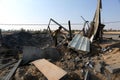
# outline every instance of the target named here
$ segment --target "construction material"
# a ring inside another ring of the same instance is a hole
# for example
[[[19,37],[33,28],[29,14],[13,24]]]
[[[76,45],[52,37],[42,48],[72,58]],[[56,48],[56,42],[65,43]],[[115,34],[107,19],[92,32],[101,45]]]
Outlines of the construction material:
[[[87,53],[90,52],[90,40],[86,37],[79,35],[81,34],[76,34],[72,40],[68,45],[68,47],[76,50],[76,51],[83,52]]]
[[[63,76],[67,74],[68,73],[55,65],[44,59],[39,59],[41,60],[37,60],[32,62],[42,73],[46,76],[48,80],[58,80],[62,78]]]
[[[59,59],[60,55],[60,54],[57,50],[56,48],[49,48],[41,49],[37,47],[29,46],[24,46],[23,51],[23,63],[21,64],[26,64],[32,61],[39,59],[45,58],[46,59],[50,59],[54,61],[55,60]]]
[[[10,72],[5,78],[4,80],[10,80],[18,67],[20,64],[22,60],[21,58],[14,66]]]
[[[43,50],[39,48],[30,46],[24,46],[23,49],[23,63],[21,64],[25,64],[31,61],[43,58],[42,53],[43,55]]]
[[[89,29],[88,33],[88,37],[89,37],[91,42],[93,42],[93,39],[97,40],[98,38],[99,40],[102,39],[103,31],[103,29],[105,25],[103,24],[101,24],[101,14],[102,4],[102,0],[98,0],[98,3],[96,11],[94,16],[93,21],[92,21],[90,26],[91,26]]]
[[[58,26],[63,28],[63,29],[69,33],[69,30],[68,30],[60,24],[51,18],[48,25],[48,28],[51,34],[50,25],[51,21],[58,25]]]
[[[90,80],[90,74],[88,70],[85,75],[84,80]]]
[[[72,39],[72,35],[71,28],[71,24],[69,20],[68,23],[69,29],[69,33],[70,39]]]

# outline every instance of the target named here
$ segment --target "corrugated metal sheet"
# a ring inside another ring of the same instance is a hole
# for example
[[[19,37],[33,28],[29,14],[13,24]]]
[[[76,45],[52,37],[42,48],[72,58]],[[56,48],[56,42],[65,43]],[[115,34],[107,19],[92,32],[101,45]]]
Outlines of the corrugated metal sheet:
[[[68,47],[76,50],[77,51],[86,52],[90,52],[90,40],[86,37],[83,36],[79,34],[76,34],[72,40],[68,45]]]

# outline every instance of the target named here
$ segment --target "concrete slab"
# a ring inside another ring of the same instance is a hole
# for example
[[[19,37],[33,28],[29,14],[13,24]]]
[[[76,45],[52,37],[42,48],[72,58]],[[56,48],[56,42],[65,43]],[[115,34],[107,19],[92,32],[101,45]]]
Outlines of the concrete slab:
[[[43,56],[43,50],[39,48],[31,46],[24,46],[23,49],[23,57],[22,61],[23,59],[22,64],[25,64],[29,62],[34,60],[41,59]]]
[[[58,60],[60,58],[60,54],[57,50],[56,48],[49,48],[41,49],[37,47],[29,46],[24,46],[23,51],[23,59],[22,63],[25,64],[26,64],[32,61],[45,58],[46,59],[50,59],[54,61],[54,60]]]

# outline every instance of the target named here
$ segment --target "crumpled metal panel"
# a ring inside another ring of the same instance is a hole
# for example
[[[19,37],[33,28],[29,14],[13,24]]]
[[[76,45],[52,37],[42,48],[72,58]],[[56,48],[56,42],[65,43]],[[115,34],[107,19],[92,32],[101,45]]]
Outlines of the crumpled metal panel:
[[[68,45],[68,47],[76,50],[76,51],[87,52],[85,53],[90,52],[90,40],[86,37],[83,36],[79,34],[76,34],[72,40]]]

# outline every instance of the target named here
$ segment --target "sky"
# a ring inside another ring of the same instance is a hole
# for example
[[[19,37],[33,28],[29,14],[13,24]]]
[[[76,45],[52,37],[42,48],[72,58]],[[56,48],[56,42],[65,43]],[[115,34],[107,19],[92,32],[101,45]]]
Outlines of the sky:
[[[93,19],[97,4],[97,0],[0,0],[0,24],[48,24],[48,23],[51,17],[52,18],[55,20],[60,23],[66,23],[66,25],[69,19],[71,22],[71,24],[77,23],[81,23],[80,24],[84,22],[81,17],[82,15],[86,20],[90,21],[94,20]],[[103,23],[108,22],[120,21],[120,0],[102,0],[103,5],[102,12],[102,21]],[[31,29],[37,29],[44,28],[41,26],[8,26],[0,25],[0,28],[5,29],[19,29],[22,27],[27,29],[28,27]],[[106,27],[104,28],[108,29],[112,28],[113,29],[120,29],[120,22],[118,23],[114,23],[106,24]],[[78,28],[81,27],[82,29],[82,26],[76,26],[76,28],[73,24],[72,28],[80,29]]]

